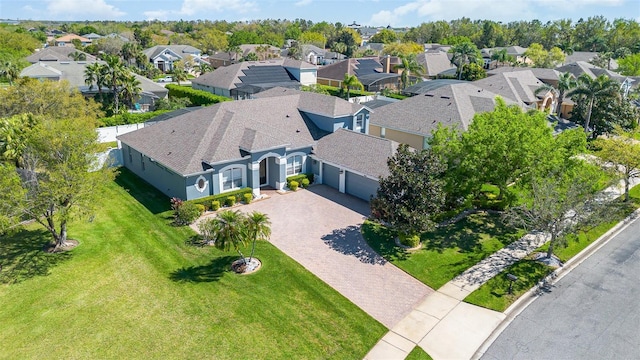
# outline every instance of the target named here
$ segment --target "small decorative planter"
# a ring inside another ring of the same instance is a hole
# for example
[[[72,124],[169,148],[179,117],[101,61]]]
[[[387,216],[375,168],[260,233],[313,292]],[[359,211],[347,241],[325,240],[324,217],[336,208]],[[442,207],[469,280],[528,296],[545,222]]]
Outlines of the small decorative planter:
[[[395,244],[399,247],[405,250],[410,251],[414,251],[418,250],[422,248],[422,243],[419,243],[418,246],[414,247],[410,247],[403,244],[401,242],[399,238],[400,237],[395,237]]]
[[[238,259],[234,261],[231,265],[231,270],[235,273],[241,275],[248,275],[257,272],[261,267],[261,261],[254,257],[249,262],[249,258],[242,259]],[[246,265],[245,263],[246,260]]]

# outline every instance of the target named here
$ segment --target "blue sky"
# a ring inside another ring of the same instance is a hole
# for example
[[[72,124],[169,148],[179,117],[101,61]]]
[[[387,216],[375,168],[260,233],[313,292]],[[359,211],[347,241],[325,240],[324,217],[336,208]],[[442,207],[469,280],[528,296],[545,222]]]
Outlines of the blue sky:
[[[291,19],[300,18],[315,21],[341,22],[348,25],[355,20],[358,24],[372,26],[416,26],[423,22],[456,19],[464,16],[473,19],[488,19],[503,22],[538,19],[543,22],[563,18],[577,19],[597,15],[603,15],[610,20],[621,18],[640,20],[640,0],[424,0],[0,0],[0,18],[7,19],[52,20],[153,20],[195,20],[200,19],[238,21],[261,19]]]

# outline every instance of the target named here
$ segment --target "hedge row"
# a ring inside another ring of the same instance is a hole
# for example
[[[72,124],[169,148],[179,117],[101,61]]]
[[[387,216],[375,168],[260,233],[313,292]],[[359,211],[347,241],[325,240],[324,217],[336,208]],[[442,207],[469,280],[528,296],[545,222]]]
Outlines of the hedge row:
[[[203,106],[210,105],[225,101],[229,101],[232,99],[225,97],[221,96],[212,94],[208,92],[191,88],[192,87],[181,86],[174,84],[168,84],[164,87],[169,91],[169,97],[184,98],[188,98],[193,106]]]
[[[233,197],[236,202],[245,201],[249,198],[244,196],[247,194],[252,194],[252,189],[247,187],[241,189],[223,193],[223,194],[214,195],[196,199],[186,201],[186,202],[203,205],[207,211],[212,209],[212,204],[215,200],[220,204],[229,204],[228,198]]]
[[[287,177],[286,179],[288,188],[291,188],[291,182],[295,181],[297,183],[303,187],[305,187],[309,184],[313,183],[314,178],[314,174],[312,173],[304,173],[306,174],[301,174]],[[307,179],[308,183],[303,180]]]
[[[338,97],[346,97],[346,89],[325,85],[318,84],[316,87],[323,90],[327,91],[330,95]],[[349,93],[350,97],[363,96],[372,95],[375,93],[370,92],[351,89]]]
[[[139,113],[125,113],[109,117],[103,118],[99,120],[99,126],[102,127],[142,123],[147,121],[161,114],[168,112],[170,110],[156,110],[158,111]]]

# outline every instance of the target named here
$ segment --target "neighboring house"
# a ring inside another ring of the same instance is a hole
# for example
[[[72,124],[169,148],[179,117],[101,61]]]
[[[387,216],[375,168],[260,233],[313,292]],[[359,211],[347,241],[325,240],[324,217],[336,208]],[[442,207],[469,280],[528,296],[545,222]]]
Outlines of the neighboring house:
[[[310,44],[302,44],[301,47],[302,55],[302,59],[307,62],[316,65],[325,65],[325,57],[327,53],[327,50],[318,47]]]
[[[410,96],[414,96],[431,92],[434,90],[443,86],[462,83],[470,83],[464,80],[450,79],[437,79],[435,80],[429,80],[423,81],[408,87],[402,90],[402,94]]]
[[[66,46],[73,47],[73,45],[72,41],[77,39],[81,42],[82,46],[87,46],[91,44],[93,40],[74,34],[66,34],[54,40],[54,45],[62,47]]]
[[[364,44],[368,42],[371,38],[372,37],[380,32],[381,28],[367,27],[360,27],[357,31],[358,31]],[[363,44],[358,44],[358,45],[362,45]]]
[[[316,85],[317,73],[317,66],[305,62],[286,58],[288,59],[274,59],[266,61],[252,61],[242,62],[224,67],[218,68],[212,72],[206,73],[192,80],[192,88],[235,99],[244,99],[253,97],[253,95],[265,90],[276,87],[282,87],[298,89],[303,85]]]
[[[508,47],[504,47],[484,48],[480,50],[482,55],[485,69],[493,69],[500,65],[506,65],[504,64],[499,64],[496,60],[490,59],[494,54],[503,49],[506,49],[507,55],[511,56],[518,63],[529,65],[533,62],[524,55],[527,49],[519,46],[510,46]]]
[[[257,55],[259,60],[266,60],[274,58],[280,58],[281,49],[277,47],[267,44],[243,44],[239,45],[241,57],[243,58],[247,57],[251,52]],[[259,51],[261,47],[267,50],[265,51]]]
[[[129,42],[130,40],[130,39],[122,35],[115,33],[111,33],[104,36],[105,37],[114,38],[122,40],[124,42]]]
[[[569,64],[579,62],[585,62],[589,63],[598,56],[598,52],[585,52],[577,51],[565,56],[564,64]],[[615,70],[619,67],[616,59],[610,59],[610,66],[611,70]]]
[[[428,147],[428,142],[433,132],[440,125],[447,127],[453,127],[459,130],[467,130],[470,123],[476,113],[491,111],[495,108],[495,99],[497,94],[486,90],[466,81],[465,83],[446,84],[421,94],[387,105],[376,108],[370,115],[369,134],[406,144],[417,149],[424,149]],[[506,104],[515,104],[511,100],[505,99]]]
[[[238,63],[241,58],[241,52],[217,52],[209,55],[208,60],[211,66],[215,69],[222,67],[227,66]]]
[[[560,66],[555,69],[560,72],[571,72],[576,78],[586,73],[590,78],[595,78],[601,75],[604,75],[616,81],[620,84],[620,88],[624,96],[628,96],[632,88],[638,88],[639,84],[635,77],[624,76],[610,70],[604,69],[583,61],[579,61],[567,64]]]
[[[84,54],[87,62],[96,61],[96,57],[87,53],[83,52],[72,47],[47,47],[45,48],[36,50],[33,54],[26,57],[26,60],[32,64],[40,62],[48,62],[69,61],[73,61],[71,54],[76,52]]]
[[[98,34],[94,33],[91,33],[87,34],[83,34],[82,37],[89,39],[92,41],[94,41],[101,38],[102,36]]]
[[[143,51],[149,62],[153,64],[155,67],[164,72],[169,72],[173,71],[173,64],[191,55],[196,63],[201,62],[200,58],[202,51],[190,45],[159,45],[143,50]]]
[[[171,118],[118,137],[122,144],[124,166],[169,196],[189,200],[227,192],[246,187],[252,188],[254,196],[260,196],[261,188],[284,189],[288,176],[304,173],[314,173],[321,182],[337,187],[341,191],[368,199],[374,190],[369,181],[378,174],[356,163],[370,161],[378,166],[380,159],[371,159],[387,153],[379,150],[362,151],[359,147],[369,144],[390,148],[390,143],[381,143],[367,136],[369,110],[365,107],[326,95],[281,88],[275,88],[262,93],[260,98],[219,103]],[[329,147],[338,142],[345,142],[341,148],[344,153],[342,159],[333,157]],[[336,133],[334,138],[322,139],[332,133]],[[362,193],[362,188],[371,189],[367,194]]]
[[[473,82],[474,85],[477,86],[520,104],[523,103],[528,107],[542,110],[545,109],[553,109],[556,99],[553,93],[549,93],[536,95],[535,91],[543,85],[543,82],[536,77],[533,72],[529,71],[502,72]]]
[[[345,74],[355,75],[364,86],[365,91],[380,91],[385,88],[392,89],[399,89],[400,75],[395,72],[394,67],[398,59],[395,57],[384,56],[386,57],[351,58],[322,67],[318,70],[318,84],[337,87],[341,87]]]
[[[448,55],[446,52],[435,50],[419,53],[416,58],[417,62],[424,67],[425,71],[424,76],[426,78],[435,79],[442,75],[441,74],[446,71],[457,70],[456,66],[452,64]]]
[[[85,83],[85,71],[87,65],[93,63],[88,61],[59,61],[57,62],[40,62],[32,65],[22,70],[19,76],[29,77],[43,80],[60,81],[68,81],[71,86],[77,88],[85,97],[94,97],[98,92],[97,85],[89,86]],[[140,83],[141,89],[141,95],[137,103],[146,108],[152,108],[156,100],[165,98],[169,92],[165,88],[146,78],[136,74],[134,74],[136,78]],[[101,90],[106,93],[112,91],[106,87]]]

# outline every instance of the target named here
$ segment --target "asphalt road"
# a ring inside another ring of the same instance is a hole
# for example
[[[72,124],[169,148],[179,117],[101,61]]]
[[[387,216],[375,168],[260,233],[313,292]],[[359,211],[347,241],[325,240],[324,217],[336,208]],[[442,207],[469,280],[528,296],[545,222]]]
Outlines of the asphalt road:
[[[640,220],[637,220],[555,284],[550,293],[545,293],[525,309],[502,333],[484,354],[482,360],[527,359],[640,359]]]

